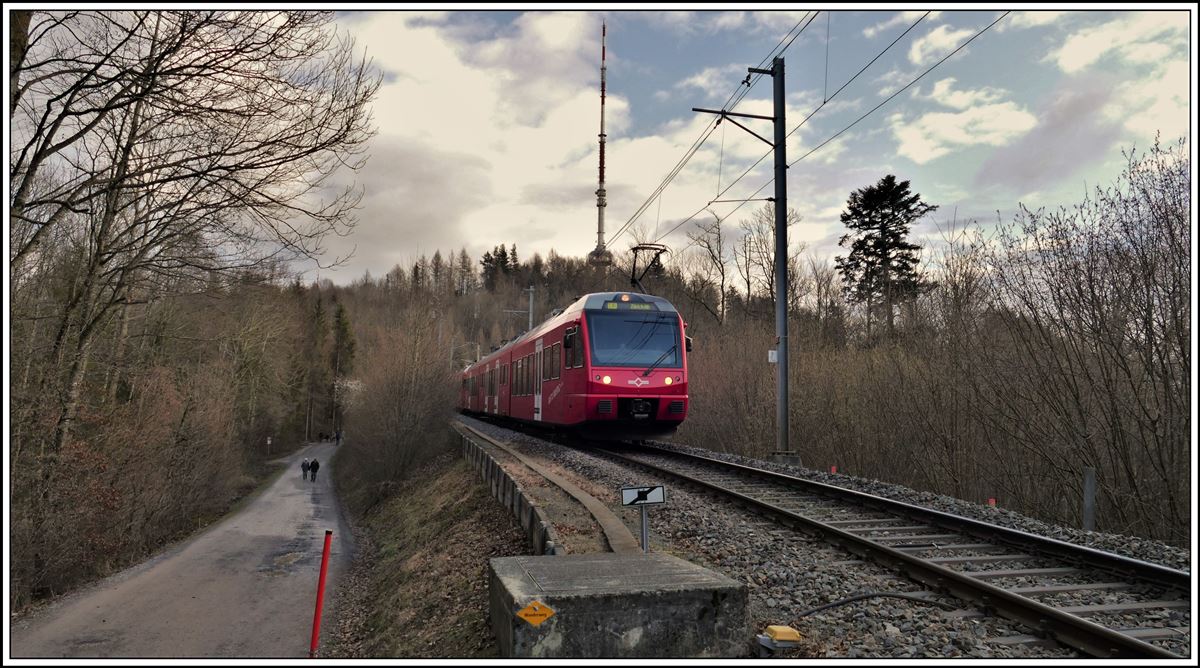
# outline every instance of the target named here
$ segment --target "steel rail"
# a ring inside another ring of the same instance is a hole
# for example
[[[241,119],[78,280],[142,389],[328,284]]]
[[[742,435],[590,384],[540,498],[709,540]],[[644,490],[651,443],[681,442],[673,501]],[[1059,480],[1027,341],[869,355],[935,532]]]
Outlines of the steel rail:
[[[822,533],[832,542],[853,553],[899,571],[917,581],[978,605],[999,615],[1046,633],[1062,644],[1076,648],[1092,656],[1106,658],[1182,658],[1164,649],[972,577],[783,508],[706,480],[600,448],[605,454],[637,466],[641,466],[736,499],[748,505]],[[712,465],[770,478],[796,486],[814,486],[832,491],[851,492],[833,486],[710,458],[671,451],[651,446],[634,446],[639,449],[663,456],[704,461]],[[879,501],[891,501],[856,492],[853,494]],[[911,508],[919,507],[893,502]]]

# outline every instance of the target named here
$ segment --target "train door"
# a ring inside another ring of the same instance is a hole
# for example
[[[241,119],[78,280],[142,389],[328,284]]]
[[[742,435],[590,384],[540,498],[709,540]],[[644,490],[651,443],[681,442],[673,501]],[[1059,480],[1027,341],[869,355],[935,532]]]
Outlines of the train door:
[[[537,339],[535,346],[535,353],[532,358],[533,362],[533,387],[534,403],[533,416],[535,421],[542,421],[542,361],[543,339]]]
[[[495,383],[494,368],[492,364],[489,364],[486,373],[486,380],[487,394],[485,398],[484,412],[494,412],[493,408],[495,395]]]

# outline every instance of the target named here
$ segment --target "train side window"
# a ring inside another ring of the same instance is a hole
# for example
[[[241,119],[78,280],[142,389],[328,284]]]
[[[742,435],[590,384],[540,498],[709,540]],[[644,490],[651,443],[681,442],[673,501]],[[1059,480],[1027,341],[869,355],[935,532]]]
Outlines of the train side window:
[[[577,328],[576,340],[573,352],[573,366],[578,368],[584,366],[584,355],[585,347],[581,331]]]
[[[553,347],[552,360],[553,370],[553,377],[557,379],[561,377],[561,364],[562,360],[561,347],[561,343],[556,343]]]

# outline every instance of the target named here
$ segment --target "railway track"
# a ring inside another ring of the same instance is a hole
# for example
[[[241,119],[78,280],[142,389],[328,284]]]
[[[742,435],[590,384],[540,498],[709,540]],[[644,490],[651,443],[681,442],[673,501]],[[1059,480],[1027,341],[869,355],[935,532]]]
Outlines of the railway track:
[[[1042,643],[1052,640],[1098,658],[1182,658],[1155,643],[1178,642],[1181,636],[1190,640],[1191,627],[1154,627],[1129,623],[1129,616],[1150,617],[1190,610],[1190,574],[1170,568],[852,490],[697,455],[644,445],[600,451],[615,459],[708,490],[752,508],[777,521],[815,533],[857,555],[900,571],[916,581],[974,604],[978,608],[947,613],[967,617],[991,613],[1023,624],[1039,634],[995,639],[999,643]],[[1102,602],[1078,604],[1079,597],[1092,596]]]

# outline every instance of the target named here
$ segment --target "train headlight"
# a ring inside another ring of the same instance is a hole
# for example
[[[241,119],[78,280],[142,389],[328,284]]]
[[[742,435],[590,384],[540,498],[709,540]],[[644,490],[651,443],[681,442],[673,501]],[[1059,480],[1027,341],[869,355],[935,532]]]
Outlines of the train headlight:
[[[607,384],[606,385],[611,383],[611,377],[607,375],[604,375],[602,379],[603,384]]]
[[[672,377],[668,376],[664,379],[664,383],[667,385],[671,385],[673,381]]]

